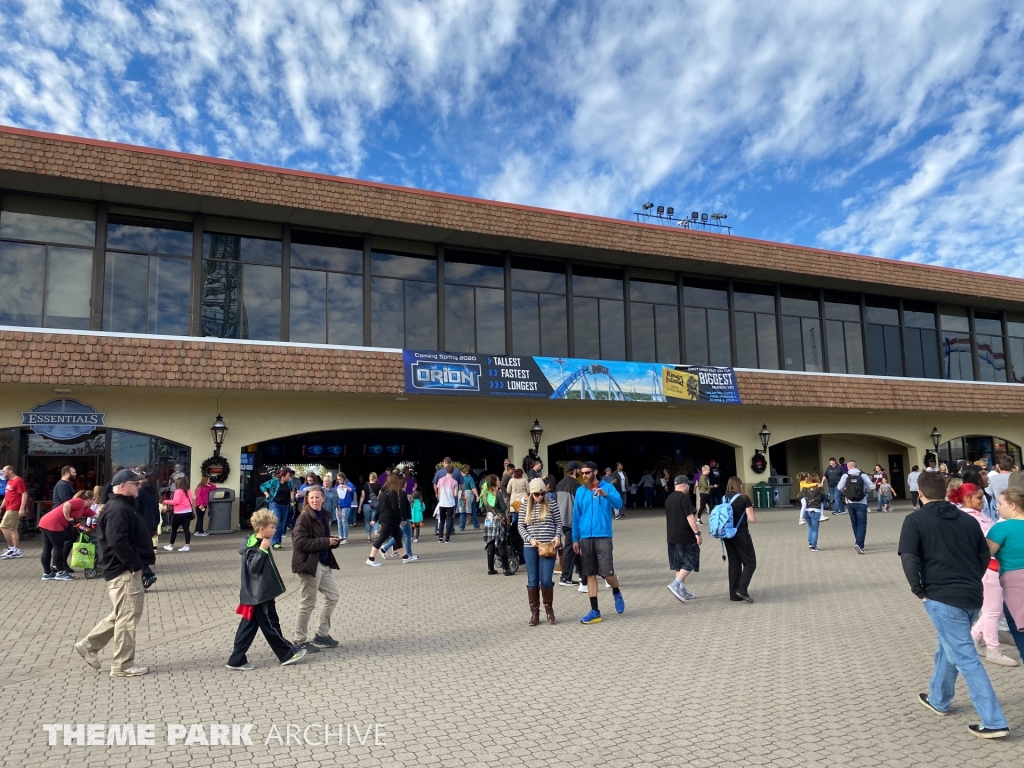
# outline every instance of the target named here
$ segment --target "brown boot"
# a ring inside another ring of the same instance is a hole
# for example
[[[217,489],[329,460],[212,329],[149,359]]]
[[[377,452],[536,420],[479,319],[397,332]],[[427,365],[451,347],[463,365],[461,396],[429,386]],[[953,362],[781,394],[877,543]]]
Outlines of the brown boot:
[[[528,594],[531,616],[529,623],[529,626],[537,626],[539,623],[539,588],[528,588]]]
[[[541,588],[541,593],[546,615],[547,622],[554,625],[556,621],[552,606],[553,596],[553,588]]]

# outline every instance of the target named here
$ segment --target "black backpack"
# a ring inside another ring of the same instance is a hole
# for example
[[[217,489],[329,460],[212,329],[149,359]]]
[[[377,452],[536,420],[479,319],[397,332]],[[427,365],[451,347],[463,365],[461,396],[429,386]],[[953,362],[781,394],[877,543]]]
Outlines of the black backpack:
[[[852,475],[847,476],[846,482],[844,488],[844,495],[847,500],[853,502],[861,502],[865,497],[865,486],[862,474]]]
[[[805,489],[800,494],[806,499],[808,507],[814,509],[821,509],[825,499],[823,490],[820,487],[817,486]]]

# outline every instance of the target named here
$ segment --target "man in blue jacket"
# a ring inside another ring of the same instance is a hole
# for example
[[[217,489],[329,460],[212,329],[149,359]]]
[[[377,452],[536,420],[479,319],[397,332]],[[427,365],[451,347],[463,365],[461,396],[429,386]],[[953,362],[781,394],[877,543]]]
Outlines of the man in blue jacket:
[[[597,474],[597,464],[588,461],[580,471],[582,482],[574,497],[573,552],[579,556],[583,571],[587,578],[587,587],[592,609],[580,621],[584,624],[598,624],[602,619],[598,606],[598,576],[604,578],[612,588],[616,612],[620,614],[624,612],[624,605],[613,563],[612,538],[612,526],[613,510],[623,507],[621,495],[610,483],[600,480]]]

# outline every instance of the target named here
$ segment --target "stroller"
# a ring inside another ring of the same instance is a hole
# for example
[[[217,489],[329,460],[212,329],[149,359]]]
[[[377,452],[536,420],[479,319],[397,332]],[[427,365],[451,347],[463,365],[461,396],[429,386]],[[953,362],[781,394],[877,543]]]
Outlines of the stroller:
[[[502,512],[494,516],[493,534],[485,533],[485,540],[488,535],[493,536],[492,540],[495,547],[495,560],[501,567],[505,575],[514,575],[518,570],[521,560],[513,537],[519,533],[511,526],[509,516]]]

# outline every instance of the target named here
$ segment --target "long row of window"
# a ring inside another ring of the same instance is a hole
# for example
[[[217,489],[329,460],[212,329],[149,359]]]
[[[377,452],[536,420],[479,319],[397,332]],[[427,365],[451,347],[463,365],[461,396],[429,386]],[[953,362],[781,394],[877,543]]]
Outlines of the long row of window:
[[[991,381],[1024,382],[1024,316],[803,287],[701,278],[643,269],[616,269],[546,259],[441,249],[429,244],[374,239],[250,222],[111,208],[100,217],[90,204],[5,194],[0,213],[0,325],[154,334],[411,348],[715,365],[765,369]]]

